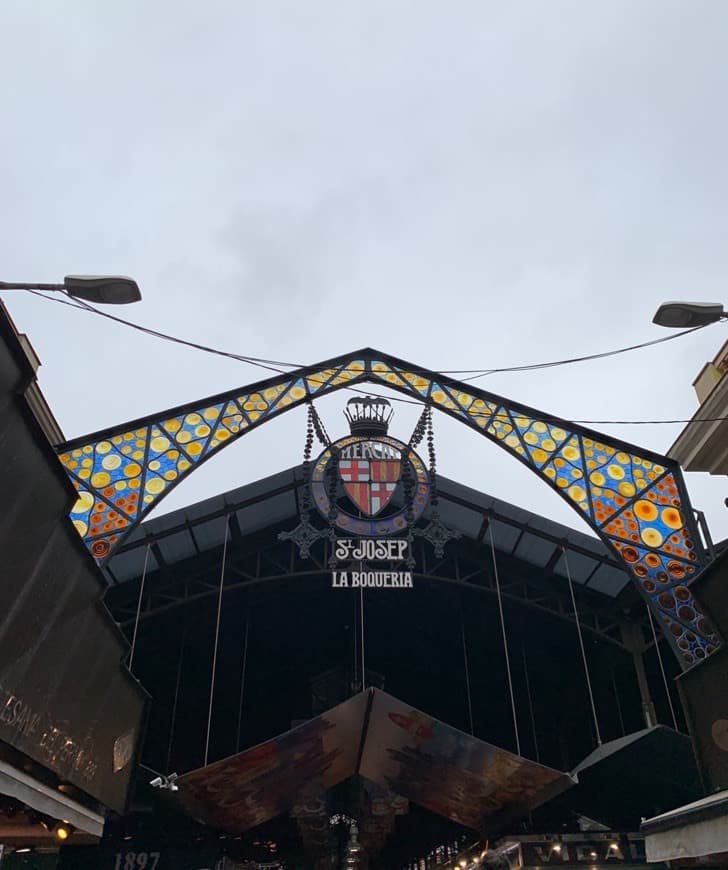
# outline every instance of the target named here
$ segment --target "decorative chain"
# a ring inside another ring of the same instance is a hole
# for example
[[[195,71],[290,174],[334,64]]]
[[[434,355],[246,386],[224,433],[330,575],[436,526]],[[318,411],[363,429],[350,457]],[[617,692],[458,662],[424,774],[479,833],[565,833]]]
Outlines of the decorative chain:
[[[408,446],[413,449],[417,447],[422,441],[426,433],[427,427],[427,421],[430,416],[431,418],[431,410],[429,406],[425,406],[421,415],[414,429]]]
[[[437,507],[439,500],[437,495],[436,472],[436,457],[434,441],[434,433],[431,410],[428,406],[427,425],[427,438],[429,462],[430,490],[431,488],[430,502],[434,509]]]
[[[309,418],[311,419],[316,436],[321,444],[325,447],[330,446],[331,442],[322,420],[321,420],[312,403],[309,403]]]

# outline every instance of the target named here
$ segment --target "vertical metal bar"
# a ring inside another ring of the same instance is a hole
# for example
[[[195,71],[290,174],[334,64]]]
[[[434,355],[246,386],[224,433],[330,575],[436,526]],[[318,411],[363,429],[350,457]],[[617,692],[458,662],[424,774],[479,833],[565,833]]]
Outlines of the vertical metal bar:
[[[470,733],[474,736],[474,726],[469,669],[469,663],[467,651],[467,647],[462,604],[462,597],[459,597],[459,604],[460,620],[464,667],[466,682],[466,689],[470,729]]]
[[[236,743],[236,751],[240,752],[240,740],[245,686],[247,662],[248,642],[250,618],[250,603],[248,600],[248,605],[246,609],[246,618],[243,657],[241,679],[240,696]]]
[[[229,529],[228,516],[225,516],[225,531],[219,589],[217,613],[215,638],[211,678],[210,696],[209,705],[205,748],[204,767],[208,765],[210,735],[215,683],[217,655],[218,651],[220,620],[226,557]]]
[[[585,674],[589,697],[598,746],[602,746],[602,741],[598,723],[588,664],[585,651],[574,591],[568,560],[566,548],[562,548],[564,555],[565,566],[567,574],[576,624],[583,665]]]
[[[509,655],[502,600],[493,536],[492,529],[492,524],[489,524],[488,531],[489,531],[494,574],[496,585],[497,595],[506,665],[515,736],[517,753],[520,757],[520,741],[512,678]]]
[[[540,756],[538,744],[534,713],[532,699],[527,663],[525,644],[522,640],[521,646],[522,656],[527,694],[529,713],[535,752],[536,761],[540,763]]]
[[[175,727],[179,693],[181,680],[183,660],[188,629],[188,625],[186,624],[183,631],[181,640],[173,705],[171,717],[170,730],[165,771],[168,774],[170,770],[171,758]]]
[[[618,716],[623,737],[626,735],[626,731],[623,716],[622,709],[615,677],[615,672],[612,668],[611,675],[611,681],[617,707]]]
[[[145,555],[142,575],[140,585],[140,589],[136,614],[128,668],[131,673],[132,667],[134,658],[140,615],[141,605],[143,596],[148,560],[151,544],[147,543],[145,551]]]
[[[647,604],[647,610],[650,624],[652,631],[655,646],[665,689],[670,710],[674,728],[677,732],[679,730],[677,723],[675,711],[673,705],[665,670],[659,646],[659,642],[656,631],[650,607]]]
[[[360,622],[361,644],[361,656],[362,678],[362,691],[366,691],[365,655],[365,645],[364,622],[364,597],[363,586],[360,586]]]

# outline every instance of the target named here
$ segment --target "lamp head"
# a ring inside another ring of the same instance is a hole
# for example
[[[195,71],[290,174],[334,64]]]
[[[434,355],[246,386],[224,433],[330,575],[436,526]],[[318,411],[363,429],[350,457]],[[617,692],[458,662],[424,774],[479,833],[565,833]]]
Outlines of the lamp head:
[[[71,296],[94,303],[109,304],[127,304],[141,300],[141,294],[137,283],[131,278],[123,276],[99,276],[69,275],[64,278],[64,287]]]
[[[667,328],[688,328],[704,326],[718,321],[726,316],[722,305],[718,303],[701,303],[679,302],[672,301],[661,304],[653,318],[653,323]]]

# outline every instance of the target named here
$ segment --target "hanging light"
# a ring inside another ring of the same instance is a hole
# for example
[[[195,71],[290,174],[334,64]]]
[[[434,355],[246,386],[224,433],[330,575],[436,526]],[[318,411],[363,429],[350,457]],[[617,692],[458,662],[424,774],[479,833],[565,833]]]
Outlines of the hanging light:
[[[560,854],[562,850],[561,844],[559,843],[554,843],[552,846],[552,851],[556,853],[556,854]]]
[[[72,828],[68,823],[62,822],[55,826],[53,831],[54,835],[58,840],[62,841],[66,841],[70,836],[72,832]]]

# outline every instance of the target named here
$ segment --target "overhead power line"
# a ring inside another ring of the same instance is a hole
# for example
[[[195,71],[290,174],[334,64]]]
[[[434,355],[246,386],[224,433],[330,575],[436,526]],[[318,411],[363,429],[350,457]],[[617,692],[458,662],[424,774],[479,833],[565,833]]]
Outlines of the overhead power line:
[[[33,295],[91,313],[153,337],[222,357],[227,358],[280,374],[287,374],[286,369],[303,368],[300,364],[265,359],[233,353],[158,331],[101,310],[81,300],[63,299],[32,290]],[[496,373],[523,372],[558,367],[610,357],[646,348],[683,337],[707,327],[700,325],[648,341],[609,351],[540,363],[480,370],[466,369],[444,369],[439,374],[472,374],[462,380],[467,382]],[[545,422],[578,424],[583,425],[652,425],[721,422],[728,419],[728,417],[637,420],[574,420],[541,415],[540,419]],[[424,402],[392,396],[385,397],[403,403],[421,406]],[[489,413],[469,412],[471,417],[492,417]],[[412,374],[429,374],[425,369],[411,369]],[[347,387],[349,391],[376,395],[353,387]],[[495,415],[492,419],[506,419],[505,415]]]
[[[301,368],[303,364],[271,360],[233,353],[158,331],[109,313],[81,300],[60,299],[57,295],[50,296],[38,291],[29,291],[41,298],[86,311],[157,338],[223,357],[273,370],[282,373],[282,369],[274,367]],[[493,374],[531,371],[573,364],[606,358],[642,349],[677,339],[705,328],[708,324],[704,324],[644,342],[604,352],[538,363],[486,369],[440,369],[439,374],[471,375],[461,380],[470,381]],[[412,369],[413,374],[426,373],[426,370]]]

